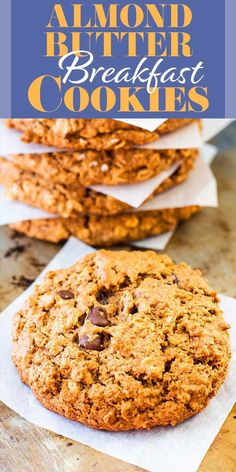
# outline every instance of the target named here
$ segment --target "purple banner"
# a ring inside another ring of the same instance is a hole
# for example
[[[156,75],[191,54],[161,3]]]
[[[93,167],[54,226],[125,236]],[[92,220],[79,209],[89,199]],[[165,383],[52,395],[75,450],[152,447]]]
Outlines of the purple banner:
[[[142,0],[117,2],[88,0],[75,2],[47,0],[36,2],[28,0],[2,0],[0,8],[1,60],[0,117],[10,116],[19,118],[72,117],[150,118],[199,117],[219,118],[236,116],[236,101],[235,84],[236,72],[235,55],[231,53],[235,43],[236,4],[234,0],[220,0],[216,2],[200,0],[150,2],[146,3]]]

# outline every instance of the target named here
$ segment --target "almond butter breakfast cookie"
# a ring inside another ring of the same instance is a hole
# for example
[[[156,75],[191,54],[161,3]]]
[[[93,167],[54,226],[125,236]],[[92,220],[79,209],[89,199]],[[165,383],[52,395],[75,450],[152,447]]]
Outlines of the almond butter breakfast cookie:
[[[34,142],[65,149],[82,150],[92,149],[101,150],[108,150],[124,148],[130,148],[157,140],[162,135],[168,133],[187,125],[196,120],[192,119],[170,119],[165,122],[153,132],[119,121],[108,119],[100,119],[97,118],[93,119],[13,119],[7,120],[8,126],[14,128],[23,132],[22,140],[26,142]]]
[[[56,218],[40,220],[30,220],[9,225],[12,229],[24,234],[29,237],[55,243],[66,240],[71,236],[74,236],[86,243],[95,246],[111,246],[117,244],[122,244],[161,234],[174,229],[177,224],[188,219],[201,209],[195,206],[182,208],[140,212],[130,213],[104,217],[105,216],[88,215],[84,216],[80,215],[75,218]]]
[[[167,256],[150,251],[141,252],[109,251],[102,250],[86,256],[68,269],[48,272],[41,284],[35,287],[33,293],[15,317],[13,332],[13,359],[22,381],[30,387],[37,398],[45,407],[59,414],[93,428],[113,431],[139,429],[148,429],[158,426],[176,425],[202,411],[217,393],[227,374],[230,356],[228,328],[219,309],[217,293],[210,288],[199,270],[194,270],[184,263],[176,264]]]
[[[82,152],[72,152],[74,151],[34,154],[23,154],[11,156],[12,161],[22,169],[35,173],[54,182],[69,185],[79,184],[85,187],[98,184],[110,185],[129,184],[137,183],[148,180],[168,169],[174,164],[195,159],[198,153],[198,149],[180,149],[162,150],[144,149],[140,148],[126,149],[122,148],[114,151],[104,151],[86,150]]]
[[[92,189],[83,187],[79,184],[72,185],[57,183],[38,174],[23,170],[17,165],[5,159],[0,158],[0,181],[4,187],[6,196],[12,200],[16,200],[41,209],[45,211],[65,217],[77,217],[80,213],[87,214],[95,214],[104,216],[117,214],[133,209],[129,205],[110,196],[102,194]],[[156,195],[186,180],[190,171],[193,167],[195,158],[191,157],[181,162],[179,168],[157,188],[149,198],[150,200]]]

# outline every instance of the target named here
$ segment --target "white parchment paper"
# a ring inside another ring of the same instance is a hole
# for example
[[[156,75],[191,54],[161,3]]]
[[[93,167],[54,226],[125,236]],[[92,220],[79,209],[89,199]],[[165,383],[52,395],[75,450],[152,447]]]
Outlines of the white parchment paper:
[[[117,121],[119,121],[127,123],[131,125],[139,127],[147,130],[152,132],[153,131],[163,124],[167,119],[142,119],[128,118],[130,119],[122,118],[116,118]]]
[[[103,194],[108,195],[116,199],[124,202],[128,204],[134,208],[138,208],[160,185],[178,169],[180,163],[176,163],[169,168],[162,172],[157,176],[153,178],[143,182],[134,184],[127,184],[114,186],[100,185],[91,186],[91,188]],[[199,150],[199,157],[207,164],[209,164],[217,154],[218,150],[214,145],[204,144]]]
[[[4,120],[0,120],[0,154],[3,156],[11,154],[25,154],[30,153],[34,154],[39,153],[46,153],[56,151],[57,149],[52,147],[42,146],[39,144],[30,143],[30,144],[21,141],[22,132],[16,130],[12,128],[7,128],[5,124]]]
[[[185,471],[192,472],[196,471],[211,444],[233,406],[236,396],[236,385],[235,381],[236,371],[235,363],[236,355],[236,300],[222,296],[221,303],[225,318],[231,325],[231,340],[233,356],[230,371],[226,381],[216,397],[212,399],[209,405],[202,413],[174,428],[157,428],[153,430],[144,432],[126,432],[112,433],[92,430],[78,423],[66,419],[45,409],[35,398],[30,389],[21,382],[11,359],[11,338],[12,322],[14,315],[20,308],[32,290],[32,286],[14,301],[0,316],[0,399],[9,407],[29,421],[37,425],[92,447],[105,453],[153,472],[181,472]],[[64,247],[55,257],[48,266],[47,270],[59,269],[71,265],[82,256],[94,250],[75,239],[71,238]]]
[[[170,133],[164,134],[157,140],[151,143],[140,146],[138,147],[149,149],[159,150],[174,149],[183,149],[198,148],[202,146],[203,142],[202,135],[198,123],[194,122],[186,126]]]
[[[218,134],[231,124],[235,120],[223,119],[202,119],[202,130],[196,122],[191,123],[188,125],[171,133],[166,134],[161,136],[158,140],[152,143],[146,144],[140,147],[144,148],[160,150],[169,149],[179,149],[198,148],[208,141],[214,138]]]
[[[168,191],[162,193],[142,205],[138,210],[143,211],[158,210],[170,208],[181,208],[187,206],[195,206],[210,207],[214,208],[218,206],[217,182],[208,164],[207,165],[203,158],[199,157],[195,165],[195,169],[190,172],[187,180],[181,184],[168,190]]]
[[[113,186],[103,185],[94,185],[90,187],[94,190],[103,194],[111,196],[121,201],[126,203],[135,208],[138,208],[153,192],[156,189],[169,177],[179,168],[180,162],[174,164],[167,169],[151,179],[139,183],[133,184],[125,184]]]
[[[55,218],[56,215],[53,215],[42,210],[26,205],[16,201],[11,201],[6,198],[4,194],[3,186],[0,186],[0,225],[5,225],[22,221],[25,221],[31,219]]]
[[[161,235],[148,238],[130,243],[133,246],[142,248],[151,249],[164,250],[168,244],[175,232],[174,230],[161,234]],[[196,193],[195,201],[203,201],[208,202],[209,206],[217,207],[218,202],[217,185],[214,176],[210,170],[209,183],[202,189],[198,195]],[[206,143],[203,147],[205,152],[202,156],[204,159],[205,164],[210,165],[219,150],[214,146]],[[156,197],[156,201],[158,205],[162,203]],[[169,200],[173,202],[172,198]]]
[[[147,238],[143,240],[135,241],[128,244],[135,247],[149,249],[164,250],[171,239],[175,231],[176,230],[173,230],[162,234],[158,236]]]

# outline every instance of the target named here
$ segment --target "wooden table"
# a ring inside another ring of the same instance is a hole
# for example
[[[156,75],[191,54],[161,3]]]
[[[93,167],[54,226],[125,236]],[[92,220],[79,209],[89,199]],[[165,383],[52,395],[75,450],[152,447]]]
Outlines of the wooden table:
[[[188,222],[182,225],[178,230],[168,246],[167,251],[176,261],[184,260],[193,266],[201,268],[212,286],[218,291],[224,294],[236,297],[236,286],[235,282],[236,266],[236,124],[227,129],[217,140],[217,144],[221,146],[222,151],[213,164],[213,168],[219,184],[220,204],[219,209],[205,209]],[[7,472],[136,472],[141,471],[141,469],[105,455],[80,444],[31,425],[2,404],[0,408],[0,472]],[[35,279],[42,269],[58,250],[58,246],[30,240],[24,237],[16,238],[8,228],[0,228],[0,254],[1,262],[0,285],[0,304],[2,309],[19,294],[30,281]],[[234,408],[227,419],[199,468],[199,472],[234,472],[236,468],[236,408]],[[234,150],[226,150],[230,145]]]

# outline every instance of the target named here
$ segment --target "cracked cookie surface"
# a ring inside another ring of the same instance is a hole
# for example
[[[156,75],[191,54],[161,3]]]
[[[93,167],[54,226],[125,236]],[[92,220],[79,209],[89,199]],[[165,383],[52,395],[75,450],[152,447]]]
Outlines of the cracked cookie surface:
[[[147,429],[160,425],[175,425],[200,412],[217,392],[226,377],[230,357],[228,328],[219,309],[217,295],[208,285],[198,270],[193,270],[184,263],[176,264],[167,256],[150,251],[141,252],[111,251],[102,250],[86,256],[70,268],[48,273],[42,283],[34,288],[33,293],[20,311],[15,316],[13,334],[13,359],[23,382],[27,383],[44,407],[94,428],[114,431],[136,429]]]

